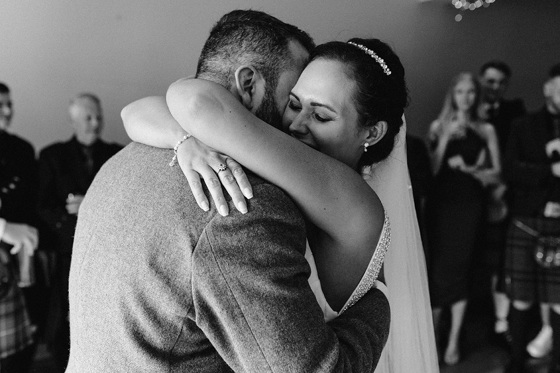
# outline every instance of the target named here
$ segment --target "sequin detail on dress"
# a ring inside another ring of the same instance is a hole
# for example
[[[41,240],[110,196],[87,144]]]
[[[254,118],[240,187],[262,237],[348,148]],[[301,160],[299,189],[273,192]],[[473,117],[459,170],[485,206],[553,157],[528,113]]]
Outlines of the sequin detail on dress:
[[[386,210],[385,212],[384,223],[379,241],[374,253],[362,278],[356,289],[354,291],[349,299],[339,313],[339,315],[352,306],[374,286],[384,261],[385,255],[389,247],[391,239],[391,231],[389,219]]]

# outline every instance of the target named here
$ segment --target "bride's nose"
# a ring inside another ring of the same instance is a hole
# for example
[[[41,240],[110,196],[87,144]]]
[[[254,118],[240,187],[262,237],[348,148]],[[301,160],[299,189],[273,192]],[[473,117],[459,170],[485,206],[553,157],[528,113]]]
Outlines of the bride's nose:
[[[294,119],[290,125],[289,128],[289,132],[294,134],[298,134],[300,135],[309,133],[308,132],[308,115],[302,111],[294,118]]]

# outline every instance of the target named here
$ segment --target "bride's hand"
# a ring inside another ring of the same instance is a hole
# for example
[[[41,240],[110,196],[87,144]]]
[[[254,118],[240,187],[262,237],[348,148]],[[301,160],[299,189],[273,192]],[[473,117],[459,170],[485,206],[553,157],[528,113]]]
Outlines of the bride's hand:
[[[228,193],[231,197],[237,209],[242,213],[247,213],[247,206],[245,198],[249,199],[253,197],[252,188],[247,177],[240,164],[225,155],[218,152],[192,137],[180,145],[177,151],[177,160],[190,186],[192,192],[199,206],[205,211],[209,211],[209,202],[203,190],[201,180],[201,175],[221,215],[225,216],[229,214],[228,206],[221,187],[223,185]]]

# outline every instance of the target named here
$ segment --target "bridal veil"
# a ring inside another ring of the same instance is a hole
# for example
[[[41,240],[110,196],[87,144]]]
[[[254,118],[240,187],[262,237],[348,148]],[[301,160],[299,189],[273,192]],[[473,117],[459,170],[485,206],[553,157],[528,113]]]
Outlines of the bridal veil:
[[[391,244],[384,261],[384,274],[389,293],[388,296],[391,309],[391,326],[388,340],[375,373],[401,373],[408,372],[437,373],[439,370],[429,296],[425,258],[413,201],[412,190],[407,164],[406,145],[406,121],[401,129],[392,152],[387,159],[364,169],[364,178],[379,196],[388,214],[392,226]]]

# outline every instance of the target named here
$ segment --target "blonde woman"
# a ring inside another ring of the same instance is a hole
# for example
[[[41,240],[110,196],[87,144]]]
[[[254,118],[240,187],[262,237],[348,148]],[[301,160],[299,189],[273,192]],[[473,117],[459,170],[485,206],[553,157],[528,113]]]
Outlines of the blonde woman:
[[[429,227],[428,234],[431,256],[429,268],[430,290],[436,334],[442,307],[451,307],[451,325],[443,359],[446,364],[453,365],[460,360],[459,337],[467,304],[467,295],[472,255],[477,243],[485,212],[485,186],[499,183],[500,163],[497,137],[492,125],[481,121],[477,113],[480,89],[475,76],[470,73],[461,73],[454,78],[445,98],[443,107],[438,119],[432,123],[428,136],[432,167],[435,177],[434,186],[428,200]]]

